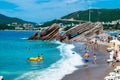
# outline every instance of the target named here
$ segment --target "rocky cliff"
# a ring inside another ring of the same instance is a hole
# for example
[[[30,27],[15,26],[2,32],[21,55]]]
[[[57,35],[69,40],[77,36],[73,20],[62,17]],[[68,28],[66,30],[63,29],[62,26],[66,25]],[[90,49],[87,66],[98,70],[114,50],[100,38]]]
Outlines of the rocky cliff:
[[[60,25],[54,24],[50,27],[41,31],[40,36],[38,32],[37,32],[30,37],[29,40],[54,40],[54,39],[67,42],[80,41],[85,41],[86,38],[91,37],[95,37],[97,35],[101,34],[103,31],[103,26],[99,23],[98,22],[96,23],[86,22],[88,23],[80,24],[72,28],[65,32],[65,34],[61,35],[59,31],[60,27],[58,26]]]
[[[59,25],[55,24],[52,25],[52,26],[48,28],[41,31],[39,36],[39,32],[37,32],[30,37],[29,40],[50,40],[59,39],[59,27],[60,29]]]

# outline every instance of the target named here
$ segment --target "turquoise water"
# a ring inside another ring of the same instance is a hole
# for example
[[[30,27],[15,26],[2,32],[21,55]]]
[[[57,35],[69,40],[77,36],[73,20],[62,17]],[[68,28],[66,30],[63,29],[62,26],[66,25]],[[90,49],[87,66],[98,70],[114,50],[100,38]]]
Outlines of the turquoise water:
[[[112,36],[119,36],[120,33],[118,32],[105,32],[108,34]]]
[[[74,48],[74,45],[70,44],[61,43],[57,41],[31,41],[26,39],[34,33],[33,31],[0,31],[0,75],[4,76],[4,80],[55,80],[59,80],[67,74],[69,74],[76,70],[75,66],[82,65],[83,65],[82,58],[80,55],[76,54],[71,54],[73,53],[72,49]],[[26,59],[30,57],[35,57],[39,55],[37,54],[43,54],[44,60],[40,62],[31,62]],[[54,79],[53,78],[54,76]]]
[[[37,70],[41,70],[48,67],[53,63],[54,63],[61,58],[59,50],[58,51],[57,46],[59,46],[59,44],[51,43],[53,42],[43,41],[29,41],[24,38],[26,38],[30,36],[30,35],[34,33],[33,32],[23,31],[0,31],[0,75],[3,75],[5,78],[5,80],[12,80],[18,76],[19,76],[23,73],[28,71]],[[43,54],[44,58],[44,60],[40,62],[31,62],[27,61],[27,58],[31,57],[35,57],[39,54]],[[29,47],[30,49],[31,50],[27,50],[26,47]]]

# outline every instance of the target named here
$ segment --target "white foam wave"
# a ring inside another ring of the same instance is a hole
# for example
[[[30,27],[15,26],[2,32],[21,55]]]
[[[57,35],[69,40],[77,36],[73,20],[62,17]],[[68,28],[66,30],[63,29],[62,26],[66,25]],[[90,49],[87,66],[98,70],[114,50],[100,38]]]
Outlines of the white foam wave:
[[[15,79],[16,80],[61,80],[64,76],[73,72],[73,71],[77,70],[76,66],[79,66],[84,64],[82,61],[82,57],[74,52],[75,53],[74,55],[72,50],[74,47],[74,45],[70,44],[63,44],[65,43],[62,44],[58,47],[61,53],[62,59],[57,62],[53,64],[48,68],[46,70],[40,71],[33,71],[26,73]]]

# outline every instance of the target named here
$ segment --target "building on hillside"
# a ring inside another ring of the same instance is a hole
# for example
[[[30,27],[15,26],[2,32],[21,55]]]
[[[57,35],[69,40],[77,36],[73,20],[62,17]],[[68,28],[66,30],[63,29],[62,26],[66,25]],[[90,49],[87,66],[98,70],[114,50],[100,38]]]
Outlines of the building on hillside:
[[[24,23],[26,24],[23,24],[23,28],[26,30],[33,30],[33,28],[34,28],[32,24],[28,23]]]
[[[11,26],[11,24],[7,24],[7,26]]]
[[[14,28],[16,29],[14,30],[23,30],[23,28],[18,26]]]
[[[12,26],[16,26],[14,27],[18,26],[18,23],[14,22],[10,25]]]

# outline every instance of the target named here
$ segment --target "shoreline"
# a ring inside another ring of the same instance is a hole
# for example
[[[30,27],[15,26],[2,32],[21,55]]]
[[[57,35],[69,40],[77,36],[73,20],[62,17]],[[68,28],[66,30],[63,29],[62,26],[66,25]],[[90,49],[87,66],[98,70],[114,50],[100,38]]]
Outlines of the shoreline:
[[[90,58],[90,64],[88,65],[88,69],[87,67],[83,67],[83,66],[79,68],[79,69],[75,71],[71,74],[64,76],[65,77],[61,80],[104,80],[104,77],[109,74],[109,72],[113,71],[114,68],[109,64],[105,61],[109,58],[109,55],[107,51],[106,50],[107,46],[103,44],[99,44],[99,48],[97,49],[95,49],[95,53],[97,56],[97,64],[96,65],[92,63],[93,58]],[[78,48],[78,45],[75,49],[75,51],[79,54],[81,53],[78,53],[79,46]],[[74,44],[75,46],[77,45],[75,44]]]

